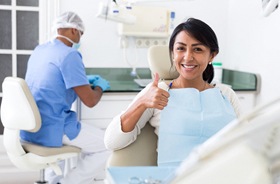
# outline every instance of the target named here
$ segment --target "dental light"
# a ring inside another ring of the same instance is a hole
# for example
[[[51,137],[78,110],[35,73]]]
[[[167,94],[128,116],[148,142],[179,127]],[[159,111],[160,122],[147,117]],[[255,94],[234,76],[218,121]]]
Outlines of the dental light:
[[[105,3],[100,3],[99,12],[98,10],[97,16],[98,18],[102,18],[108,20],[126,24],[133,24],[135,23],[137,18],[129,12],[133,7],[135,5],[139,4],[143,4],[157,2],[168,2],[181,1],[185,1],[183,0],[109,0],[109,1],[105,6]],[[268,16],[278,8],[279,0],[262,0],[262,13],[264,17]],[[193,0],[189,0],[187,1],[191,1]]]
[[[136,17],[130,13],[130,9],[131,11],[134,5],[136,5],[149,3],[158,2],[167,2],[182,1],[186,1],[184,0],[110,0],[112,1],[108,0],[110,1],[106,4],[101,2],[100,5],[97,15],[98,18],[103,18],[103,19],[117,22],[127,24],[134,24],[136,21],[137,17]],[[193,0],[189,0],[187,1],[191,1]]]
[[[98,10],[97,16],[98,18],[102,18],[106,20],[109,20],[121,23],[128,24],[132,24],[136,22],[136,17],[129,13],[130,9],[131,11],[131,6],[125,5],[119,5],[115,2],[112,2],[106,5],[105,4],[101,2],[99,6],[99,12]]]
[[[263,16],[267,17],[268,16],[278,8],[278,6],[279,0],[262,0]]]

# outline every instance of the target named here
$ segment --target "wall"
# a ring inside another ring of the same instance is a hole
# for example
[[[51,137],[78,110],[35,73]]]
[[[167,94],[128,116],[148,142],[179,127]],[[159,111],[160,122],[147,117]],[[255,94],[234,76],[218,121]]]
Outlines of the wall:
[[[257,100],[257,104],[262,104],[279,97],[280,88],[279,83],[280,74],[279,70],[280,66],[280,45],[279,47],[280,39],[280,10],[279,8],[268,17],[263,17],[262,14],[261,1],[255,0],[229,0],[228,25],[226,45],[226,54],[224,66],[229,68],[243,71],[247,71],[260,74],[261,78],[261,90]]]
[[[123,60],[123,49],[120,48],[120,38],[117,34],[117,23],[103,20],[96,17],[100,0],[96,1],[88,0],[82,0],[78,1],[74,0],[60,0],[60,12],[69,11],[74,11],[78,13],[84,21],[86,26],[86,31],[82,39],[81,49],[86,67],[131,67]],[[190,1],[184,0],[171,2],[151,3],[145,4],[148,6],[161,6],[169,8],[176,11],[176,22],[177,24],[189,16],[201,19],[209,24],[216,32],[220,43],[221,51],[216,60],[222,61],[224,57],[226,29],[225,24],[227,23],[226,19],[227,9],[227,1],[221,0],[198,0]],[[137,67],[148,67],[148,63],[146,57],[147,53],[147,49],[137,49],[133,48],[129,48],[127,57],[130,63],[136,63],[138,57]]]
[[[178,0],[171,3],[164,2],[160,3],[152,3],[149,5],[165,6],[176,11],[177,18],[176,21],[177,24],[186,17],[191,16],[202,19],[210,25],[217,34],[220,45],[220,52],[216,59],[222,62],[225,68],[251,72],[260,74],[262,85],[257,100],[257,104],[261,104],[271,100],[277,97],[280,90],[278,79],[280,74],[277,70],[280,66],[279,58],[280,48],[277,43],[280,43],[280,26],[279,22],[280,14],[280,10],[277,10],[268,17],[263,17],[261,13],[261,1],[255,0],[212,0],[208,1],[206,0],[180,1]],[[78,13],[83,19],[86,25],[86,32],[82,39],[82,45],[81,49],[86,67],[130,67],[123,59],[119,41],[119,37],[117,34],[117,23],[111,22],[96,18],[99,1],[83,0],[79,1],[71,0],[60,0],[60,12],[72,10]],[[148,67],[146,56],[147,49],[134,49],[130,48],[128,59],[133,62],[138,54],[139,60],[138,67]]]

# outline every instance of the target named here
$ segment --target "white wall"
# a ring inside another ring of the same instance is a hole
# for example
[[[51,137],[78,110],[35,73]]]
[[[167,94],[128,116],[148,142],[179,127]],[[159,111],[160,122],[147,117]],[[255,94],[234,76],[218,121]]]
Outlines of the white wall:
[[[74,11],[78,13],[84,21],[86,26],[86,31],[82,39],[81,49],[86,67],[130,67],[123,59],[122,52],[119,42],[119,37],[117,34],[117,23],[103,20],[95,17],[98,11],[99,0],[94,1],[90,0],[82,0],[78,1],[74,0],[60,0],[60,12],[69,11]],[[216,60],[222,61],[224,57],[225,44],[226,36],[225,32],[226,28],[224,25],[226,24],[227,6],[227,1],[221,0],[199,0],[191,1],[183,0],[181,1],[154,3],[150,3],[146,6],[160,6],[167,7],[176,12],[176,22],[177,24],[189,16],[201,19],[209,24],[216,32],[220,43],[221,51]],[[146,57],[147,53],[147,49],[139,49],[129,48],[129,53],[127,57],[134,64],[138,54],[139,60],[137,67],[148,67],[148,63]]]
[[[261,75],[262,84],[260,93],[257,99],[257,104],[264,103],[278,96],[280,89],[278,80],[280,77],[279,67],[280,69],[280,44],[280,10],[277,10],[268,17],[263,17],[261,13],[261,0],[197,0],[189,1],[183,0],[181,1],[154,3],[151,5],[164,6],[176,11],[176,22],[177,24],[184,19],[189,16],[201,19],[210,25],[217,34],[220,45],[220,53],[215,60],[221,61],[226,68],[257,73]],[[85,0],[75,1],[77,0],[60,0],[60,11],[62,12],[71,10],[77,12],[82,18],[86,25],[86,32],[82,39],[82,44],[81,49],[86,67],[130,67],[123,59],[122,54],[122,50],[119,45],[119,37],[117,34],[117,23],[111,22],[96,18],[99,1]],[[131,49],[128,57],[132,63],[138,53],[140,60],[137,67],[148,67],[146,56],[147,49]]]
[[[279,8],[268,17],[262,17],[261,1],[257,0],[229,0],[228,24],[226,46],[226,56],[224,64],[226,67],[243,71],[247,71],[260,74],[261,78],[261,90],[257,100],[257,104],[265,103],[280,96],[280,89],[279,84],[280,74],[279,70],[280,66],[280,10]]]

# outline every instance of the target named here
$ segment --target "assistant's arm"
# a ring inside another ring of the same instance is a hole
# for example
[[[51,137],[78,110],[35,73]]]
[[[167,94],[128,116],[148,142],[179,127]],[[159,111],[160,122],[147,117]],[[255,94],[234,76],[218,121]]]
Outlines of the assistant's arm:
[[[81,86],[73,87],[74,90],[79,97],[82,102],[88,107],[94,107],[100,100],[102,96],[103,92],[101,87],[97,86],[93,89],[92,89],[90,85],[83,85]]]

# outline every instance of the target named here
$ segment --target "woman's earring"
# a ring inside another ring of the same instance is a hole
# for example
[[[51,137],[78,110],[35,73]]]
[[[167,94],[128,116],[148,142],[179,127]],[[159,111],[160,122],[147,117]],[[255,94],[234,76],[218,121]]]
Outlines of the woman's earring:
[[[212,65],[212,62],[209,62],[209,65]]]

